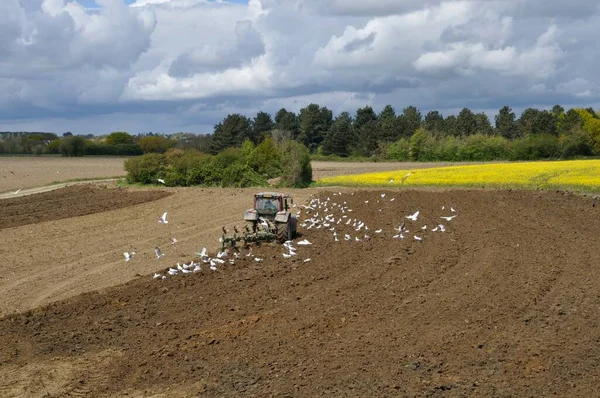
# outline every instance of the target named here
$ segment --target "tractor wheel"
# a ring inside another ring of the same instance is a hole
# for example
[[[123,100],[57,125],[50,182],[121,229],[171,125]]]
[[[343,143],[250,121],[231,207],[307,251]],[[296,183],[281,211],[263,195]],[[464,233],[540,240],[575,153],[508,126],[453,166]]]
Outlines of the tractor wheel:
[[[277,226],[277,240],[281,243],[283,243],[288,240],[291,240],[290,236],[291,234],[291,230],[290,223],[289,221],[286,223],[278,223]]]

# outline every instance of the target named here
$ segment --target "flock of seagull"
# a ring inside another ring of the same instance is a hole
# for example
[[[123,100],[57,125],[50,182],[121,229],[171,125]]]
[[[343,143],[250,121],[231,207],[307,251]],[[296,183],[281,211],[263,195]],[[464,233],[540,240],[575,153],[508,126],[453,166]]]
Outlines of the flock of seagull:
[[[422,242],[428,229],[428,225],[415,226],[416,230],[412,233],[407,225],[407,221],[412,227],[418,220],[421,213],[418,209],[412,214],[407,215],[402,218],[399,226],[385,232],[382,228],[369,228],[366,222],[352,216],[353,209],[343,200],[333,200],[328,196],[325,200],[314,198],[306,205],[301,206],[310,218],[305,218],[300,226],[308,230],[312,229],[316,230],[320,229],[329,232],[335,242],[350,241],[360,242],[370,240],[373,234],[382,234],[391,233],[393,239],[404,239],[412,235],[412,239]],[[444,204],[440,209],[451,214],[439,217],[447,223],[457,217],[456,211],[451,205],[448,210]],[[429,231],[434,232],[446,232],[446,225],[440,222],[435,224]],[[382,204],[386,201],[393,202],[395,198],[386,198],[386,193],[381,193],[375,204]],[[343,193],[339,192],[332,195],[341,197]],[[365,200],[364,204],[369,204],[370,200]],[[382,213],[383,208],[377,210]]]
[[[420,210],[404,216],[397,216],[399,225],[390,229],[377,228],[369,227],[366,222],[353,216],[353,210],[343,198],[343,193],[333,193],[334,199],[328,197],[324,199],[314,198],[306,205],[301,205],[297,215],[303,221],[298,225],[307,230],[315,230],[328,231],[335,242],[361,242],[370,240],[373,234],[383,236],[390,235],[394,239],[402,239],[411,238],[422,243],[428,231],[441,233],[446,232],[446,224],[437,221],[431,229],[427,224],[419,225]],[[214,256],[209,255],[206,247],[202,247],[201,251],[195,253],[196,258],[186,263],[178,263],[174,266],[167,269],[164,274],[154,272],[153,279],[165,279],[170,276],[199,273],[205,265],[210,271],[217,271],[219,266],[235,264],[236,260],[243,256],[253,258],[254,262],[261,263],[264,259],[254,255],[251,247],[247,254],[242,255],[238,249],[232,250],[227,249],[220,251]],[[283,259],[290,259],[297,258],[298,253],[293,241],[287,241],[281,245],[283,249],[282,255]],[[441,206],[441,210],[450,214],[438,217],[446,223],[451,222],[458,214],[452,206]],[[381,193],[371,204],[380,205],[378,211],[382,213],[384,201],[393,202],[395,198],[386,198],[386,193]],[[159,224],[168,225],[167,212],[164,212],[158,219]],[[158,246],[154,248],[157,261],[166,256]],[[137,252],[132,251],[123,253],[126,262],[130,261]],[[306,238],[294,243],[299,246],[313,245]],[[172,236],[171,245],[175,248],[179,240]],[[303,258],[302,263],[311,262],[312,258]],[[364,204],[369,204],[370,200],[365,200]],[[354,192],[347,195],[353,196]]]

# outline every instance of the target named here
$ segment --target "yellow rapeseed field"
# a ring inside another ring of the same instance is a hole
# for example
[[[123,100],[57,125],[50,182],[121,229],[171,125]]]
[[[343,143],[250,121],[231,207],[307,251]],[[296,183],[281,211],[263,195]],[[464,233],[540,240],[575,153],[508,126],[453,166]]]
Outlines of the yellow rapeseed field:
[[[573,161],[555,161],[465,165],[423,169],[401,170],[324,178],[317,181],[317,185],[326,186],[334,185],[349,186],[398,186],[471,187],[542,188],[553,188],[573,190],[600,191],[600,160],[577,160]]]

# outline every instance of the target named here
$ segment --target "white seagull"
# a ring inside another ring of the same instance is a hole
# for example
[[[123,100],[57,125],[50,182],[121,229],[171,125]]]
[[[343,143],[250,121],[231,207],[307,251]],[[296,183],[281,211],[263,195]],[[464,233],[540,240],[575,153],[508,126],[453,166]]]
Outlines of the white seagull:
[[[175,237],[172,237],[171,239],[171,243],[173,246],[177,246],[176,245],[178,241]]]
[[[155,247],[155,252],[157,259],[159,259],[164,256],[164,252],[163,254],[161,250],[159,247]]]
[[[296,243],[299,245],[310,245],[313,244],[306,239],[303,240]]]
[[[160,216],[159,223],[166,224],[169,222],[166,219],[167,215],[167,211],[166,213],[165,211],[161,217]]]
[[[162,184],[166,184],[164,179],[162,179],[158,178],[157,181]]]
[[[445,221],[450,221],[457,216],[455,215],[451,216],[443,216],[439,218],[441,218],[447,220]]]
[[[137,253],[133,252],[123,252],[124,257],[126,262],[131,260],[133,256],[134,255]]]
[[[412,221],[416,221],[420,212],[421,211],[416,211],[415,213],[409,216],[404,217],[407,219],[410,219]]]
[[[157,273],[155,273],[153,277],[153,279],[157,279],[161,278],[161,275]]]
[[[12,193],[15,194],[15,195],[19,193],[20,192],[22,188],[20,188],[16,191]]]

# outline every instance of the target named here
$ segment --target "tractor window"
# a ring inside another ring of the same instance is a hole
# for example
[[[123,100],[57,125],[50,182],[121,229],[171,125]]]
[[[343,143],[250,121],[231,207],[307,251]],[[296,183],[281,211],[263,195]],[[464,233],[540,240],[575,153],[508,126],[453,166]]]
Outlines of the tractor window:
[[[272,212],[276,212],[278,209],[278,203],[277,199],[259,198],[256,203],[256,210],[261,211]]]

